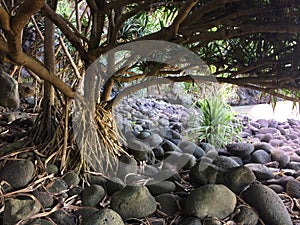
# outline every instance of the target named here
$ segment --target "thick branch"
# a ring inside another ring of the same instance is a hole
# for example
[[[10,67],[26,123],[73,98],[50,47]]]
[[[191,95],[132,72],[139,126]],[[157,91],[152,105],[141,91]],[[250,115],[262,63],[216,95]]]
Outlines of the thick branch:
[[[50,83],[54,86],[69,98],[74,98],[75,94],[75,92],[61,80],[46,68],[43,63],[32,57],[22,52],[21,54],[22,62],[14,61],[14,63],[23,65],[36,74],[41,78]],[[9,49],[9,48],[6,42],[0,40],[0,52],[4,52],[4,55],[8,55]]]
[[[178,32],[179,28],[182,23],[188,16],[192,8],[197,4],[199,0],[190,0],[186,2],[184,6],[180,9],[178,14],[173,22],[171,26],[171,28],[175,36]]]
[[[23,4],[21,4],[21,5],[15,16],[12,19],[11,24],[12,30],[16,33],[20,33],[23,29],[32,15],[39,11],[43,6],[45,4],[45,0],[34,0],[36,1],[29,0],[25,0]]]
[[[1,25],[0,29],[1,28],[6,32],[10,32],[11,34],[12,30],[11,32],[10,21],[10,17],[6,10],[2,7],[0,7],[0,27]]]

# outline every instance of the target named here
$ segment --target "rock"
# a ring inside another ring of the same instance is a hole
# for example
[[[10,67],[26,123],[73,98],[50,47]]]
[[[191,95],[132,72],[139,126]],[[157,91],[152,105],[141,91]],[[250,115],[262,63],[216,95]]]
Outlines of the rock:
[[[50,193],[57,194],[61,193],[67,190],[68,189],[68,185],[66,184],[64,180],[58,178],[56,179],[55,179],[51,182],[47,188]]]
[[[212,150],[216,151],[215,147],[212,145],[208,143],[204,142],[200,142],[199,145],[205,152],[210,152],[208,151]]]
[[[240,165],[237,162],[229,157],[223,156],[215,156],[217,157],[213,160],[213,164],[218,168],[221,170],[227,169],[235,167],[237,167]]]
[[[116,177],[114,177],[110,179],[105,183],[106,189],[109,195],[111,195],[125,187],[125,186],[124,182],[120,179]]]
[[[196,157],[193,155],[187,153],[183,153],[178,159],[177,166],[178,164],[178,168],[183,168],[184,170],[188,170],[193,167],[196,163]]]
[[[261,164],[257,163],[249,163],[244,165],[253,171],[255,175],[258,180],[265,180],[272,179],[274,176],[271,170],[267,167]]]
[[[269,141],[269,144],[274,147],[279,147],[284,145],[284,141],[279,139],[273,139]]]
[[[147,186],[148,189],[152,195],[159,195],[165,193],[171,193],[175,191],[176,190],[176,186],[174,182],[170,181],[160,181],[162,182],[152,184]]]
[[[178,223],[178,225],[202,225],[201,220],[199,218],[193,217],[187,217],[185,218]]]
[[[71,172],[66,173],[62,178],[66,184],[70,187],[73,187],[78,185],[80,181],[80,179],[78,175],[78,174],[73,171],[69,171]]]
[[[29,225],[53,225],[55,224],[49,221],[50,220],[42,219],[37,219],[29,223]]]
[[[267,163],[271,161],[271,155],[264,150],[258,150],[254,151],[251,155],[251,161],[254,163],[258,163],[263,164]]]
[[[122,219],[118,213],[110,209],[100,209],[100,210],[94,213],[90,216],[89,217],[85,217],[82,222],[82,225],[124,225],[124,223],[122,220]]]
[[[82,195],[81,196],[83,206],[86,206],[93,207],[99,204],[101,200],[105,197],[106,193],[102,186],[96,185],[91,185],[91,186],[86,188],[82,191]]]
[[[47,164],[46,167],[47,173],[52,174],[57,174],[59,171],[58,167],[54,164]]]
[[[39,201],[41,204],[43,208],[48,208],[53,206],[54,202],[54,200],[51,194],[45,191],[34,191],[33,194]]]
[[[254,182],[255,182],[256,178],[253,172],[249,168],[245,166],[244,166],[232,168],[227,172],[222,173],[218,176],[217,181],[217,183],[221,183],[228,187],[230,190],[237,194],[238,194],[249,185]]]
[[[255,183],[248,188],[243,194],[243,199],[253,207],[258,212],[260,217],[266,224],[279,225],[293,225],[289,214],[285,206],[280,198],[273,190],[266,186],[258,183]]]
[[[16,80],[7,74],[2,71],[1,73],[0,71],[0,81],[1,85],[0,94],[0,105],[4,107],[13,108],[18,108],[20,103],[18,88],[18,84]]]
[[[232,159],[237,163],[238,163],[239,166],[242,166],[244,164],[242,159],[240,157],[234,156],[232,156],[228,157]]]
[[[11,185],[13,189],[17,189],[25,187],[33,178],[35,170],[34,166],[32,162],[28,160],[17,160],[19,161],[14,161],[6,165],[0,172],[0,178],[1,182],[3,180],[7,182]]]
[[[258,143],[255,143],[254,146],[255,150],[259,150],[260,149],[264,150],[268,153],[271,153],[274,148],[273,146],[268,143],[262,142]]]
[[[156,208],[156,201],[154,197],[150,193],[148,189],[144,186],[126,186],[126,187],[113,194],[111,197],[111,208],[117,212],[125,220],[131,218],[141,218],[149,215],[155,212]]]
[[[290,162],[287,164],[287,168],[292,169],[296,171],[300,170],[300,162]]]
[[[155,197],[156,200],[159,204],[159,210],[168,215],[171,216],[175,215],[179,210],[176,197],[173,194],[165,193],[166,194],[162,194]]]
[[[148,163],[153,163],[154,161],[154,157],[155,157],[153,152],[148,144],[135,139],[136,140],[130,140],[130,142],[128,142],[128,153],[133,155],[138,161],[145,161]]]
[[[137,174],[138,169],[138,165],[136,160],[132,157],[126,155],[122,155],[119,159],[119,161],[117,173],[117,177],[118,177],[123,180],[125,179],[126,175],[131,174]]]
[[[260,124],[260,128],[267,127],[269,126],[269,124],[268,120],[264,119],[258,119],[256,122]]]
[[[148,143],[152,149],[153,148],[159,146],[163,141],[163,140],[159,134],[154,133],[146,139],[144,141]]]
[[[194,189],[186,199],[185,208],[185,213],[191,216],[195,216],[201,219],[205,219],[207,217],[215,217],[221,219],[225,218],[233,212],[237,201],[234,193],[229,190],[226,186],[218,184],[212,185],[214,184],[210,184]]]
[[[281,193],[285,191],[285,188],[283,186],[276,184],[272,184],[267,186],[277,193]]]
[[[203,224],[206,225],[222,225],[222,222],[217,218],[208,218],[204,220]]]
[[[265,142],[270,142],[272,140],[273,136],[273,135],[268,133],[266,134],[258,134],[255,136],[259,138],[259,139],[262,143]]]
[[[219,171],[217,168],[213,167],[208,164],[206,164],[203,162],[198,162],[196,165],[191,168],[189,173],[190,181],[192,185],[197,187],[202,186],[208,184],[215,184]]]
[[[262,134],[269,134],[276,135],[280,134],[279,130],[275,128],[269,127],[264,127],[260,129],[259,128],[259,133]]]
[[[240,212],[235,216],[234,216],[233,220],[237,223],[239,224],[252,225],[256,225],[258,221],[258,216],[256,212],[253,209],[246,206],[242,206],[240,207],[239,208]]]
[[[163,148],[165,152],[179,152],[181,153],[182,151],[179,147],[172,142],[168,140],[164,140],[163,145],[162,143],[162,148]]]
[[[2,116],[2,120],[8,123],[10,123],[16,120],[16,115],[13,113],[6,113],[8,114],[3,114]]]
[[[185,141],[181,142],[179,146],[181,150],[185,153],[188,153],[193,155],[197,158],[200,158],[205,155],[205,151],[200,147],[194,143],[190,141]]]
[[[76,216],[72,213],[70,213],[63,209],[59,209],[51,214],[50,217],[55,223],[57,225],[72,225],[76,224]]]
[[[156,159],[158,160],[162,160],[164,156],[164,151],[162,147],[160,146],[153,148],[153,151]]]
[[[16,222],[20,220],[31,216],[39,212],[41,208],[41,206],[38,201],[35,201],[31,199],[25,199],[21,200],[17,199],[8,199],[5,201],[5,205],[3,215],[3,225],[9,225],[16,224]]]
[[[298,198],[299,200],[300,196],[300,182],[297,180],[291,180],[287,182],[286,186],[286,190],[287,194],[293,198]]]
[[[285,152],[281,150],[277,149],[273,149],[271,155],[272,160],[275,161],[279,162],[279,167],[282,168],[286,168],[287,165],[290,161],[290,156]]]
[[[225,145],[228,152],[229,152],[233,155],[243,157],[250,155],[254,150],[254,146],[252,144],[248,143],[232,143],[232,144]]]
[[[288,181],[293,180],[294,180],[294,177],[290,176],[280,176],[282,177],[278,177],[273,179],[267,180],[266,183],[265,181],[266,185],[272,184],[275,184],[280,185],[285,188]]]

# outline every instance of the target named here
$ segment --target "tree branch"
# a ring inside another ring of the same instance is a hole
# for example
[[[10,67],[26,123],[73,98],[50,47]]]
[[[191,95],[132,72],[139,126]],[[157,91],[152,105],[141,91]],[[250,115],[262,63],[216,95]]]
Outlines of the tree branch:
[[[22,52],[21,54],[22,62],[14,61],[14,63],[23,65],[41,78],[50,83],[54,86],[69,98],[74,98],[75,94],[75,92],[61,80],[46,68],[43,63],[32,57]],[[9,53],[9,47],[7,43],[2,40],[0,40],[0,52],[4,53],[4,55],[8,55]]]
[[[197,4],[199,0],[188,0],[183,7],[179,10],[178,14],[174,20],[171,26],[171,29],[174,33],[174,37],[178,32],[179,28],[182,23],[188,16],[192,8]]]
[[[7,33],[11,33],[12,31],[10,25],[10,17],[6,10],[2,7],[0,5],[0,24],[2,29]]]
[[[45,4],[45,0],[34,0],[36,1],[29,0],[25,0],[24,2],[17,11],[15,16],[13,18],[12,16],[11,26],[12,30],[16,33],[20,33],[23,29],[32,15],[39,11],[43,6]]]
[[[57,14],[53,11],[49,5],[45,4],[44,8],[43,6],[43,11],[46,16],[58,27],[70,42],[77,50],[81,56],[84,61],[90,63],[90,60],[81,42],[81,40],[78,35],[71,30],[67,25],[65,21]]]

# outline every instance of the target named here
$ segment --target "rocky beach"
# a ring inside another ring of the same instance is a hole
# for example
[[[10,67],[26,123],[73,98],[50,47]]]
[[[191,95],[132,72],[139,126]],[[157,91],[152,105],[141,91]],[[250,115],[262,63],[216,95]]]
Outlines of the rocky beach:
[[[187,130],[199,127],[197,117],[199,113],[195,108],[180,104],[169,103],[163,99],[145,98],[135,98],[131,96],[125,98],[118,106],[114,112],[118,126],[125,140],[124,147],[129,154],[123,156],[119,159],[121,163],[115,177],[107,177],[92,173],[78,175],[73,171],[67,171],[62,174],[57,165],[45,163],[43,157],[32,148],[18,149],[18,146],[24,146],[24,140],[19,138],[33,125],[33,116],[26,117],[18,112],[9,112],[1,107],[0,157],[2,168],[0,172],[2,204],[1,217],[3,225],[20,224],[71,224],[93,225],[144,224],[162,225],[166,224],[183,225],[230,225],[293,225],[300,224],[300,121],[293,118],[282,121],[271,119],[251,119],[245,115],[240,115],[243,127],[241,137],[221,148],[196,140]],[[16,131],[19,136],[15,136]]]

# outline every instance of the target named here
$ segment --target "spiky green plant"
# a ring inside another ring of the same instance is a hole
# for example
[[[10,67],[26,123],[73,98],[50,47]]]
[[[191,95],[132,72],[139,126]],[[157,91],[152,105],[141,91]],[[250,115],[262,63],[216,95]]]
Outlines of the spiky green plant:
[[[239,135],[242,127],[240,122],[237,118],[235,113],[231,110],[231,108],[224,100],[222,93],[220,93],[200,101],[199,105],[201,112],[199,117],[200,127],[196,128],[196,130],[199,135],[199,141],[205,141],[213,145],[218,148],[224,147],[227,143],[232,142],[235,138],[239,139]]]

